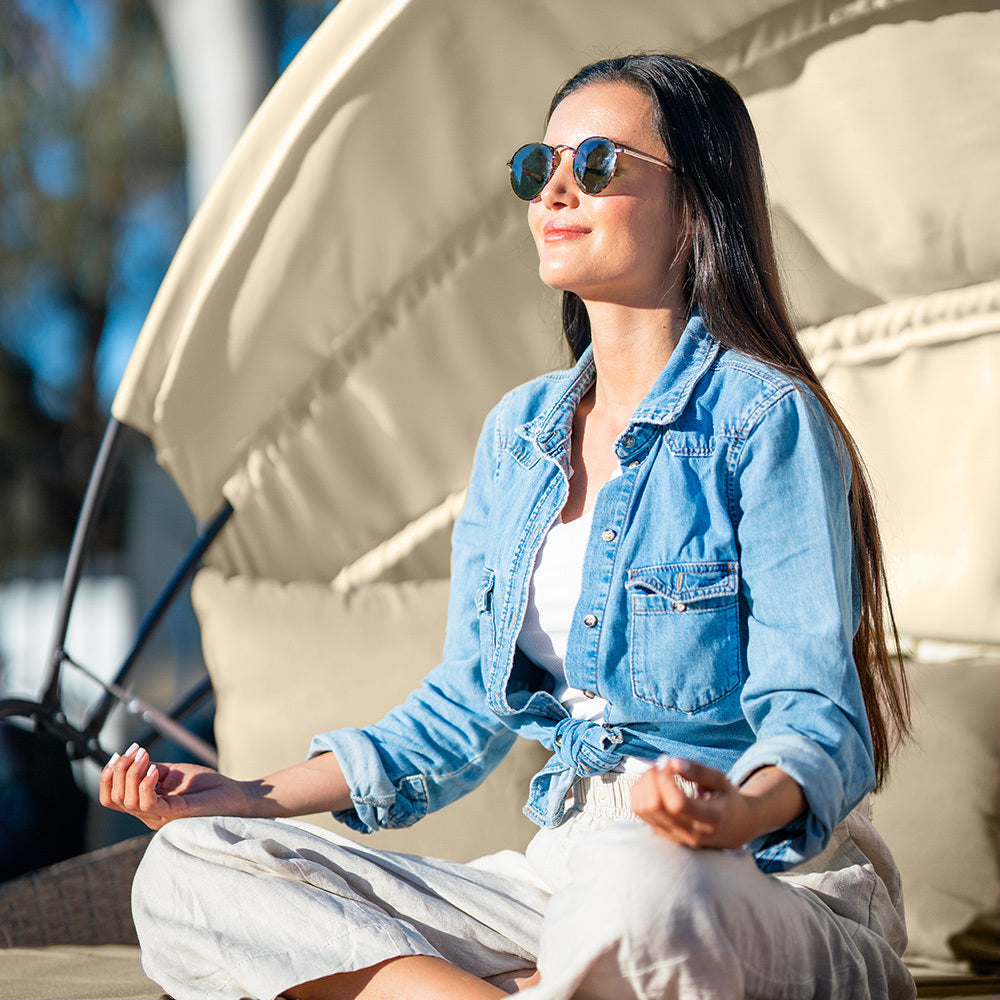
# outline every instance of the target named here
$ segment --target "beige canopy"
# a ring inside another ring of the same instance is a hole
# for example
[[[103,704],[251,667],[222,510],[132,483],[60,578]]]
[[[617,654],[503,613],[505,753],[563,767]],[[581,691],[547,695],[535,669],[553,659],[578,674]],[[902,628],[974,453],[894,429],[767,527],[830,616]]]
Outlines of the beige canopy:
[[[1000,454],[995,435],[1000,409],[1000,139],[996,110],[1000,70],[1000,14],[995,3],[966,0],[702,0],[696,4],[654,0],[342,0],[263,104],[191,227],[158,294],[114,405],[115,416],[146,433],[198,517],[208,517],[227,499],[236,513],[208,557],[222,574],[283,581],[336,581],[336,586],[446,576],[448,531],[459,507],[482,417],[508,386],[566,361],[558,331],[558,300],[538,282],[523,206],[509,192],[505,163],[515,146],[542,135],[549,96],[584,61],[639,49],[667,49],[699,57],[728,75],[745,94],[761,138],[785,278],[804,339],[868,458],[879,495],[901,627],[918,636],[1000,642]]]

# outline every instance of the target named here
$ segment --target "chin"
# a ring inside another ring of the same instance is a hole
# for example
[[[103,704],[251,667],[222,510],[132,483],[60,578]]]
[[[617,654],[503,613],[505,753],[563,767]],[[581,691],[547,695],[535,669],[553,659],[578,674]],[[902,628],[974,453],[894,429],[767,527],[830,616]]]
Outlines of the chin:
[[[558,291],[568,291],[577,292],[583,285],[564,269],[539,266],[539,276],[546,285]]]

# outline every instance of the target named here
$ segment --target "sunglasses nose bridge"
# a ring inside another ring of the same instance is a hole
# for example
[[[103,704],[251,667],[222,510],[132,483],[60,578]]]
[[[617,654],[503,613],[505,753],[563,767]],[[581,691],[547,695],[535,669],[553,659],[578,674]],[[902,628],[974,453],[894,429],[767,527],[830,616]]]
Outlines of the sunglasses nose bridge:
[[[563,165],[564,161],[569,164],[570,178],[563,178],[558,190],[565,190],[576,191],[575,177],[573,175],[573,160],[576,152],[575,148],[567,145],[558,146],[548,146],[551,152],[552,164],[549,174],[539,193],[538,197],[544,197],[545,193],[553,184]],[[563,154],[569,153],[568,157]]]

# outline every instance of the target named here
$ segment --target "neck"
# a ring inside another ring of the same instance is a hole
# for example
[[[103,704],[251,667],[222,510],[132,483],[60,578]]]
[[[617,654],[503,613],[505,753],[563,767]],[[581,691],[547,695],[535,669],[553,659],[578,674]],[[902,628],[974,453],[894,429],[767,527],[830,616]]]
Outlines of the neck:
[[[650,389],[669,359],[685,327],[684,311],[675,307],[652,309],[636,309],[605,303],[587,302],[596,372],[594,410],[626,422]]]

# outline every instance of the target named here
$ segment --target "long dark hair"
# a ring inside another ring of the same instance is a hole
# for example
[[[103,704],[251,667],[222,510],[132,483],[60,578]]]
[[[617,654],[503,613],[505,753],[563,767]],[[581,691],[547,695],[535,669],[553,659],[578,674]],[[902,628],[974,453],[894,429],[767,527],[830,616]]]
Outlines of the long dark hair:
[[[569,94],[591,84],[623,84],[639,90],[651,99],[658,131],[675,168],[675,189],[681,230],[691,235],[683,290],[689,316],[697,307],[709,330],[723,346],[743,352],[789,374],[814,394],[844,440],[851,465],[850,516],[861,594],[861,620],[852,645],[872,735],[877,787],[883,784],[892,747],[909,733],[909,698],[886,579],[884,560],[869,482],[859,451],[801,348],[785,304],[774,251],[762,165],[757,138],[744,102],[732,85],[716,72],[671,54],[640,54],[600,61],[583,68],[555,94],[548,114]],[[574,357],[579,358],[590,341],[590,322],[584,302],[572,292],[563,292],[563,330]]]

